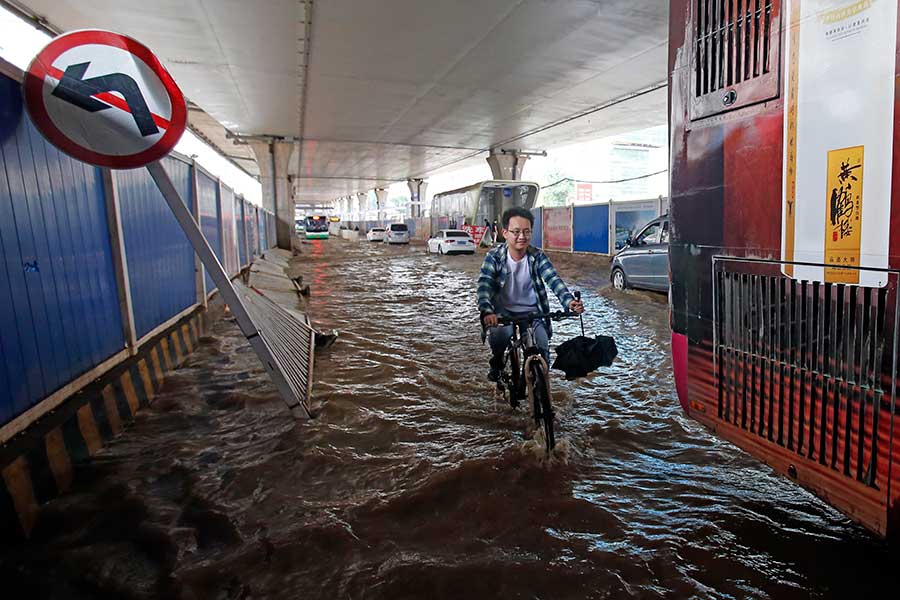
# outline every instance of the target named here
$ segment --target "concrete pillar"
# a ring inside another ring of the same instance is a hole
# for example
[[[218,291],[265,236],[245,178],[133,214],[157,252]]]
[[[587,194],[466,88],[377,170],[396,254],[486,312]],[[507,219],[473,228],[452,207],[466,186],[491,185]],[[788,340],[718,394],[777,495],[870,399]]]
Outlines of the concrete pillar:
[[[276,242],[278,247],[285,249],[290,249],[294,225],[294,209],[293,191],[288,180],[288,169],[291,157],[294,151],[294,142],[273,141],[254,141],[249,143],[259,166],[262,191],[263,207],[273,212],[276,218]]]
[[[377,205],[377,220],[382,223],[386,217],[385,212],[386,202],[388,195],[388,190],[384,188],[376,188],[375,190]]]
[[[525,163],[529,157],[528,155],[520,154],[518,150],[508,150],[492,149],[488,158],[486,159],[489,164],[494,179],[518,181],[522,179],[522,173]]]
[[[427,182],[422,179],[409,179],[407,181],[410,192],[411,201],[410,202],[410,216],[413,218],[418,218],[422,216],[424,210],[424,206],[426,196]]]
[[[368,192],[359,192],[356,194],[357,210],[357,221],[363,221],[366,219],[366,215],[368,196]]]

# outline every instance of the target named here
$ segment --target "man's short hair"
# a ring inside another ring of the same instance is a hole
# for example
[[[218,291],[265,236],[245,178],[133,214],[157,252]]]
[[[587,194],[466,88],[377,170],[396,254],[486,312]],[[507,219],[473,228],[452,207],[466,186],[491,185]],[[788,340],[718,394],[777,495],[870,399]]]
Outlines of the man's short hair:
[[[534,216],[530,211],[522,207],[515,206],[508,209],[502,214],[501,221],[501,225],[504,230],[508,229],[510,219],[514,217],[519,217],[527,219],[533,228],[534,222]]]

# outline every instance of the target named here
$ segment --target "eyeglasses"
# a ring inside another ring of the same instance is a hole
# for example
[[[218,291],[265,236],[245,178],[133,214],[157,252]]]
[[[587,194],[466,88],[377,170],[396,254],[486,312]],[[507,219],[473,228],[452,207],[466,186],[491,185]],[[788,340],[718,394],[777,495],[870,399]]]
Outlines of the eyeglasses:
[[[532,230],[507,230],[509,234],[516,238],[521,237],[526,238],[530,238],[532,234]]]

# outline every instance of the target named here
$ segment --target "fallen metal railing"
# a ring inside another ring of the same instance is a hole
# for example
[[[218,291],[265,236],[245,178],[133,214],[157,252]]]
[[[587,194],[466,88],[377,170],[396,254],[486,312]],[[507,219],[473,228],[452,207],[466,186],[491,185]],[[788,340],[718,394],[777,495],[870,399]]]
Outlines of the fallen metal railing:
[[[292,313],[275,303],[256,288],[246,286],[235,280],[234,287],[259,330],[259,334],[266,343],[279,369],[285,376],[285,380],[294,403],[288,403],[295,415],[309,418],[315,416],[311,409],[312,377],[314,362],[314,331],[306,319]],[[280,390],[285,396],[286,390]]]

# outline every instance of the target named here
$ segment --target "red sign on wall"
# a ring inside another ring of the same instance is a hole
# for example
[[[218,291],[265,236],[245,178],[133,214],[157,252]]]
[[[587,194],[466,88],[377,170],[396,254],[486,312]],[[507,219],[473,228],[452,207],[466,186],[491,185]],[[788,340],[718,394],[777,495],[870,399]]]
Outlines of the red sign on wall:
[[[592,183],[576,183],[576,204],[590,204],[593,198],[592,187]]]
[[[572,207],[558,208],[545,208],[543,210],[543,248],[550,250],[563,250],[572,251],[572,232]]]
[[[480,245],[483,238],[487,229],[487,226],[481,226],[469,225],[467,224],[462,226],[462,229],[468,233],[472,237],[475,242],[476,246]]]

